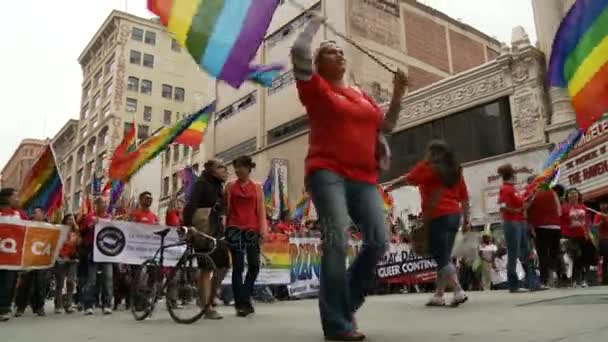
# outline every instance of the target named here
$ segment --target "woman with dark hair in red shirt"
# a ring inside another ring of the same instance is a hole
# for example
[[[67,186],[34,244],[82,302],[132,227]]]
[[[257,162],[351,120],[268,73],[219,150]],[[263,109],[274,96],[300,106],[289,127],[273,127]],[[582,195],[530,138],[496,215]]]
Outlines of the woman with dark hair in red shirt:
[[[468,193],[462,172],[462,168],[446,143],[442,141],[433,141],[428,146],[425,160],[421,161],[407,174],[397,180],[387,187],[387,191],[392,191],[402,186],[411,185],[419,187],[422,203],[422,214],[425,221],[429,222],[430,246],[431,254],[437,263],[436,292],[426,306],[445,306],[444,293],[446,288],[449,284],[454,289],[454,296],[450,305],[455,307],[469,300],[458,281],[456,268],[453,264],[451,258],[454,241],[460,225],[461,216],[464,216],[464,225],[469,226],[469,210]]]
[[[590,239],[591,237],[589,227],[590,229],[591,219],[582,200],[582,194],[575,188],[571,188],[566,193],[566,201],[562,206],[562,223],[561,228],[562,236],[568,239],[567,252],[573,261],[572,278],[573,284],[576,286],[586,287],[587,285],[585,278],[589,268],[594,263],[595,255],[595,248]]]
[[[382,134],[394,130],[400,110],[401,98],[405,92],[407,81],[404,72],[398,71],[394,77],[393,97],[385,117],[373,99],[357,88],[348,86],[345,79],[346,61],[343,50],[333,41],[323,42],[313,57],[310,44],[324,19],[312,14],[311,21],[298,37],[291,50],[293,69],[300,100],[306,109],[310,125],[309,150],[305,163],[306,183],[319,217],[323,237],[319,304],[324,335],[327,340],[350,341],[360,341],[366,337],[358,331],[353,315],[363,304],[366,292],[373,284],[377,261],[382,257],[387,245],[387,230],[382,200],[376,186],[379,167],[387,167],[388,149]],[[347,242],[346,231],[354,221],[363,234],[363,248],[347,272],[345,265]]]

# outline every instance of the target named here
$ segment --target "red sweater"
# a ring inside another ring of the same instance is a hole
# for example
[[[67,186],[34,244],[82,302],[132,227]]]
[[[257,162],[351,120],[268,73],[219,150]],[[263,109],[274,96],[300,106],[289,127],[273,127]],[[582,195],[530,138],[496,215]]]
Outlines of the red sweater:
[[[522,212],[515,213],[508,211],[502,209],[506,208],[515,209],[523,209],[523,200],[515,188],[514,184],[508,183],[504,183],[501,187],[499,191],[498,203],[501,208],[501,212],[502,217],[504,221],[515,221],[520,222],[524,221],[524,216]]]
[[[589,224],[591,221],[584,205],[580,204],[572,205],[567,203],[562,206],[561,231],[563,237],[570,238],[585,238],[587,235]]]
[[[561,227],[560,205],[559,200],[556,193],[551,190],[546,190],[538,193],[531,204],[528,210],[528,222],[534,227],[541,227],[552,226]]]

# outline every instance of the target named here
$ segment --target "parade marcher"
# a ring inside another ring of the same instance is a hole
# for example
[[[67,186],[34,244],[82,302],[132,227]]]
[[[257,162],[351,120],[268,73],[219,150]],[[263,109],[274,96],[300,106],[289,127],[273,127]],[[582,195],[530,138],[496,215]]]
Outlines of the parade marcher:
[[[406,185],[418,186],[421,196],[424,221],[428,223],[429,231],[430,251],[438,266],[435,294],[427,304],[429,306],[445,306],[444,292],[447,286],[451,286],[454,292],[450,305],[455,307],[469,300],[458,280],[458,272],[451,259],[455,240],[462,218],[465,227],[469,227],[469,196],[462,172],[462,168],[446,143],[442,141],[433,141],[428,146],[425,160],[421,161],[407,174],[397,180],[387,187],[387,191],[391,191]]]
[[[550,282],[550,277],[553,272],[558,273],[561,265],[560,259],[561,255],[560,247],[561,231],[560,233],[561,215],[561,205],[557,193],[551,189],[539,191],[532,200],[527,210],[527,222],[534,231],[536,247],[539,261],[541,282],[544,286],[548,286]],[[529,184],[536,178],[533,176],[528,179]]]
[[[240,156],[234,160],[233,165],[237,177],[235,181],[228,183],[225,190],[226,208],[226,239],[231,253],[233,270],[232,275],[232,284],[235,301],[235,307],[238,316],[245,317],[255,312],[251,300],[255,284],[260,268],[260,245],[268,231],[263,192],[261,186],[249,178],[255,164],[249,156]],[[245,267],[245,256],[247,260],[247,273],[244,280],[243,275]]]
[[[492,271],[494,267],[494,262],[498,248],[493,241],[492,235],[489,233],[484,233],[482,237],[481,243],[479,247],[479,255],[481,259],[481,281],[482,289],[485,291],[491,290],[492,280]]]
[[[171,208],[167,212],[165,217],[165,221],[166,225],[174,227],[181,227],[183,224],[183,212],[184,204],[183,200],[179,199],[175,199],[172,203]]]
[[[600,204],[600,212],[595,216],[594,223],[597,227],[599,234],[599,247],[600,255],[602,258],[602,285],[608,285],[608,202],[602,201]]]
[[[572,282],[574,286],[587,287],[586,277],[590,266],[594,263],[595,253],[595,248],[591,241],[590,228],[591,220],[586,208],[582,200],[582,194],[575,188],[570,188],[566,193],[566,202],[562,205],[561,228],[561,232],[563,237],[568,239],[567,248],[567,252],[573,262],[572,275]]]
[[[227,180],[228,174],[226,166],[218,160],[210,160],[205,163],[203,172],[195,183],[189,202],[185,206],[183,213],[184,225],[201,231],[218,239],[222,237],[224,233],[223,217],[225,216],[225,205],[223,184]],[[200,269],[199,282],[200,304],[205,310],[205,319],[218,320],[223,318],[213,307],[213,300],[230,266],[229,254],[226,245],[220,242],[210,257],[212,264],[206,259],[201,260],[199,264]]]
[[[74,312],[73,303],[73,296],[76,286],[77,279],[78,255],[78,248],[81,240],[79,231],[73,214],[67,214],[63,219],[62,224],[68,226],[70,230],[67,238],[59,253],[57,261],[54,270],[56,287],[55,288],[55,297],[54,302],[56,315],[64,311],[69,314]],[[63,296],[64,285],[66,292]]]
[[[6,270],[0,269],[0,322],[9,320],[12,312],[12,306],[13,298],[18,271]],[[23,220],[28,220],[27,216],[19,208],[19,203],[16,190],[12,188],[5,188],[0,191],[0,216],[5,217],[10,217]]]
[[[306,184],[319,217],[323,238],[319,303],[324,334],[327,340],[358,341],[365,339],[365,335],[358,331],[354,318],[356,311],[362,306],[367,290],[373,285],[376,264],[387,248],[387,236],[383,203],[377,188],[378,168],[387,168],[388,151],[382,134],[394,130],[400,110],[401,100],[407,86],[406,76],[401,70],[395,74],[392,100],[385,118],[373,99],[355,87],[347,86],[345,78],[346,62],[343,50],[333,41],[323,42],[314,55],[311,50],[312,40],[325,19],[314,14],[307,27],[300,33],[291,50],[293,69],[300,100],[306,109],[310,126],[309,149],[305,164]],[[363,232],[363,247],[347,273],[345,264],[347,241],[345,233],[353,221]]]
[[[16,310],[15,317],[19,317],[23,315],[28,304],[31,306],[33,312],[39,316],[44,316],[46,315],[44,307],[49,281],[49,270],[31,270],[21,274],[16,296],[15,300]],[[46,222],[46,214],[43,208],[33,208],[31,221]]]
[[[95,212],[86,216],[82,225],[81,234],[82,238],[80,263],[86,263],[86,279],[85,284],[81,284],[82,297],[81,301],[83,305],[85,315],[94,315],[93,307],[97,301],[97,289],[96,287],[97,281],[101,281],[102,303],[102,310],[104,315],[108,315],[112,314],[113,292],[113,265],[109,263],[100,263],[94,262],[93,257],[94,232],[95,226],[99,221],[99,219],[111,219],[111,215],[108,212],[108,207],[107,198],[101,197],[95,198]],[[98,279],[98,271],[101,271],[102,279]]]
[[[145,191],[139,195],[139,206],[131,215],[131,221],[139,223],[147,224],[152,225],[157,225],[159,222],[158,218],[150,209],[153,202],[153,198],[151,193],[149,191]]]

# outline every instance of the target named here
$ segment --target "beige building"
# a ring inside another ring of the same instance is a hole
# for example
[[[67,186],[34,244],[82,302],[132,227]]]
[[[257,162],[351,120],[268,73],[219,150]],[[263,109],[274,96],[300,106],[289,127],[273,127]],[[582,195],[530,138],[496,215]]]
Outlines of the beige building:
[[[281,162],[287,169],[287,176],[290,199],[293,205],[302,191],[304,184],[304,160],[308,146],[308,124],[304,109],[299,102],[289,59],[290,48],[299,33],[309,20],[309,16],[285,1],[278,9],[264,42],[258,54],[258,63],[282,62],[288,66],[286,72],[276,79],[272,87],[266,89],[247,83],[237,91],[221,84],[219,94],[219,110],[207,131],[205,148],[208,156],[216,156],[229,162],[240,154],[252,154],[258,166],[254,174],[255,179],[262,181],[266,178],[272,161]],[[410,91],[415,91],[455,74],[466,71],[496,59],[500,52],[500,43],[479,31],[444,14],[413,0],[396,1],[382,0],[342,0],[320,1],[299,1],[308,8],[314,8],[322,12],[339,31],[343,32],[388,64],[406,70],[410,79]],[[363,88],[380,103],[389,100],[392,87],[392,75],[326,29],[321,29],[314,41],[314,45],[326,39],[338,40],[345,50],[348,61],[347,77],[349,82]]]
[[[24,179],[37,159],[39,154],[44,146],[46,146],[46,141],[35,139],[23,139],[11,157],[2,170],[1,175],[1,183],[0,187],[5,188],[12,188],[19,189],[21,186]]]
[[[69,205],[71,202],[71,185],[71,175],[66,163],[67,157],[73,149],[74,144],[77,139],[78,129],[78,120],[70,119],[64,125],[54,136],[51,141],[58,165],[60,176],[64,184],[64,205]]]
[[[211,101],[212,87],[207,76],[201,72],[186,51],[177,44],[157,21],[142,18],[118,11],[112,11],[78,58],[83,74],[81,107],[77,133],[73,146],[66,154],[62,162],[65,166],[65,186],[71,190],[66,193],[72,210],[77,210],[95,172],[99,174],[107,172],[112,152],[122,139],[125,130],[133,124],[137,125],[137,139],[144,139],[162,126],[170,125]],[[149,184],[150,189],[160,188],[161,175],[157,174],[153,177],[138,182]]]

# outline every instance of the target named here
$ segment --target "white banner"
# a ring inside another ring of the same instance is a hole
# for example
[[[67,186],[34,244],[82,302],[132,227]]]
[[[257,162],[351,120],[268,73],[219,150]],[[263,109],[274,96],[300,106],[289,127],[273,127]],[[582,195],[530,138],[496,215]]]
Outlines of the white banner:
[[[152,258],[160,247],[161,237],[153,233],[169,228],[161,225],[150,225],[138,223],[121,221],[110,221],[100,220],[95,228],[94,251],[94,261],[99,262],[116,263],[136,265],[140,265],[146,260]],[[164,254],[164,266],[175,266],[179,259],[185,251],[186,245],[179,246],[165,249]],[[180,242],[176,228],[172,228],[165,238],[165,245],[170,245]]]

